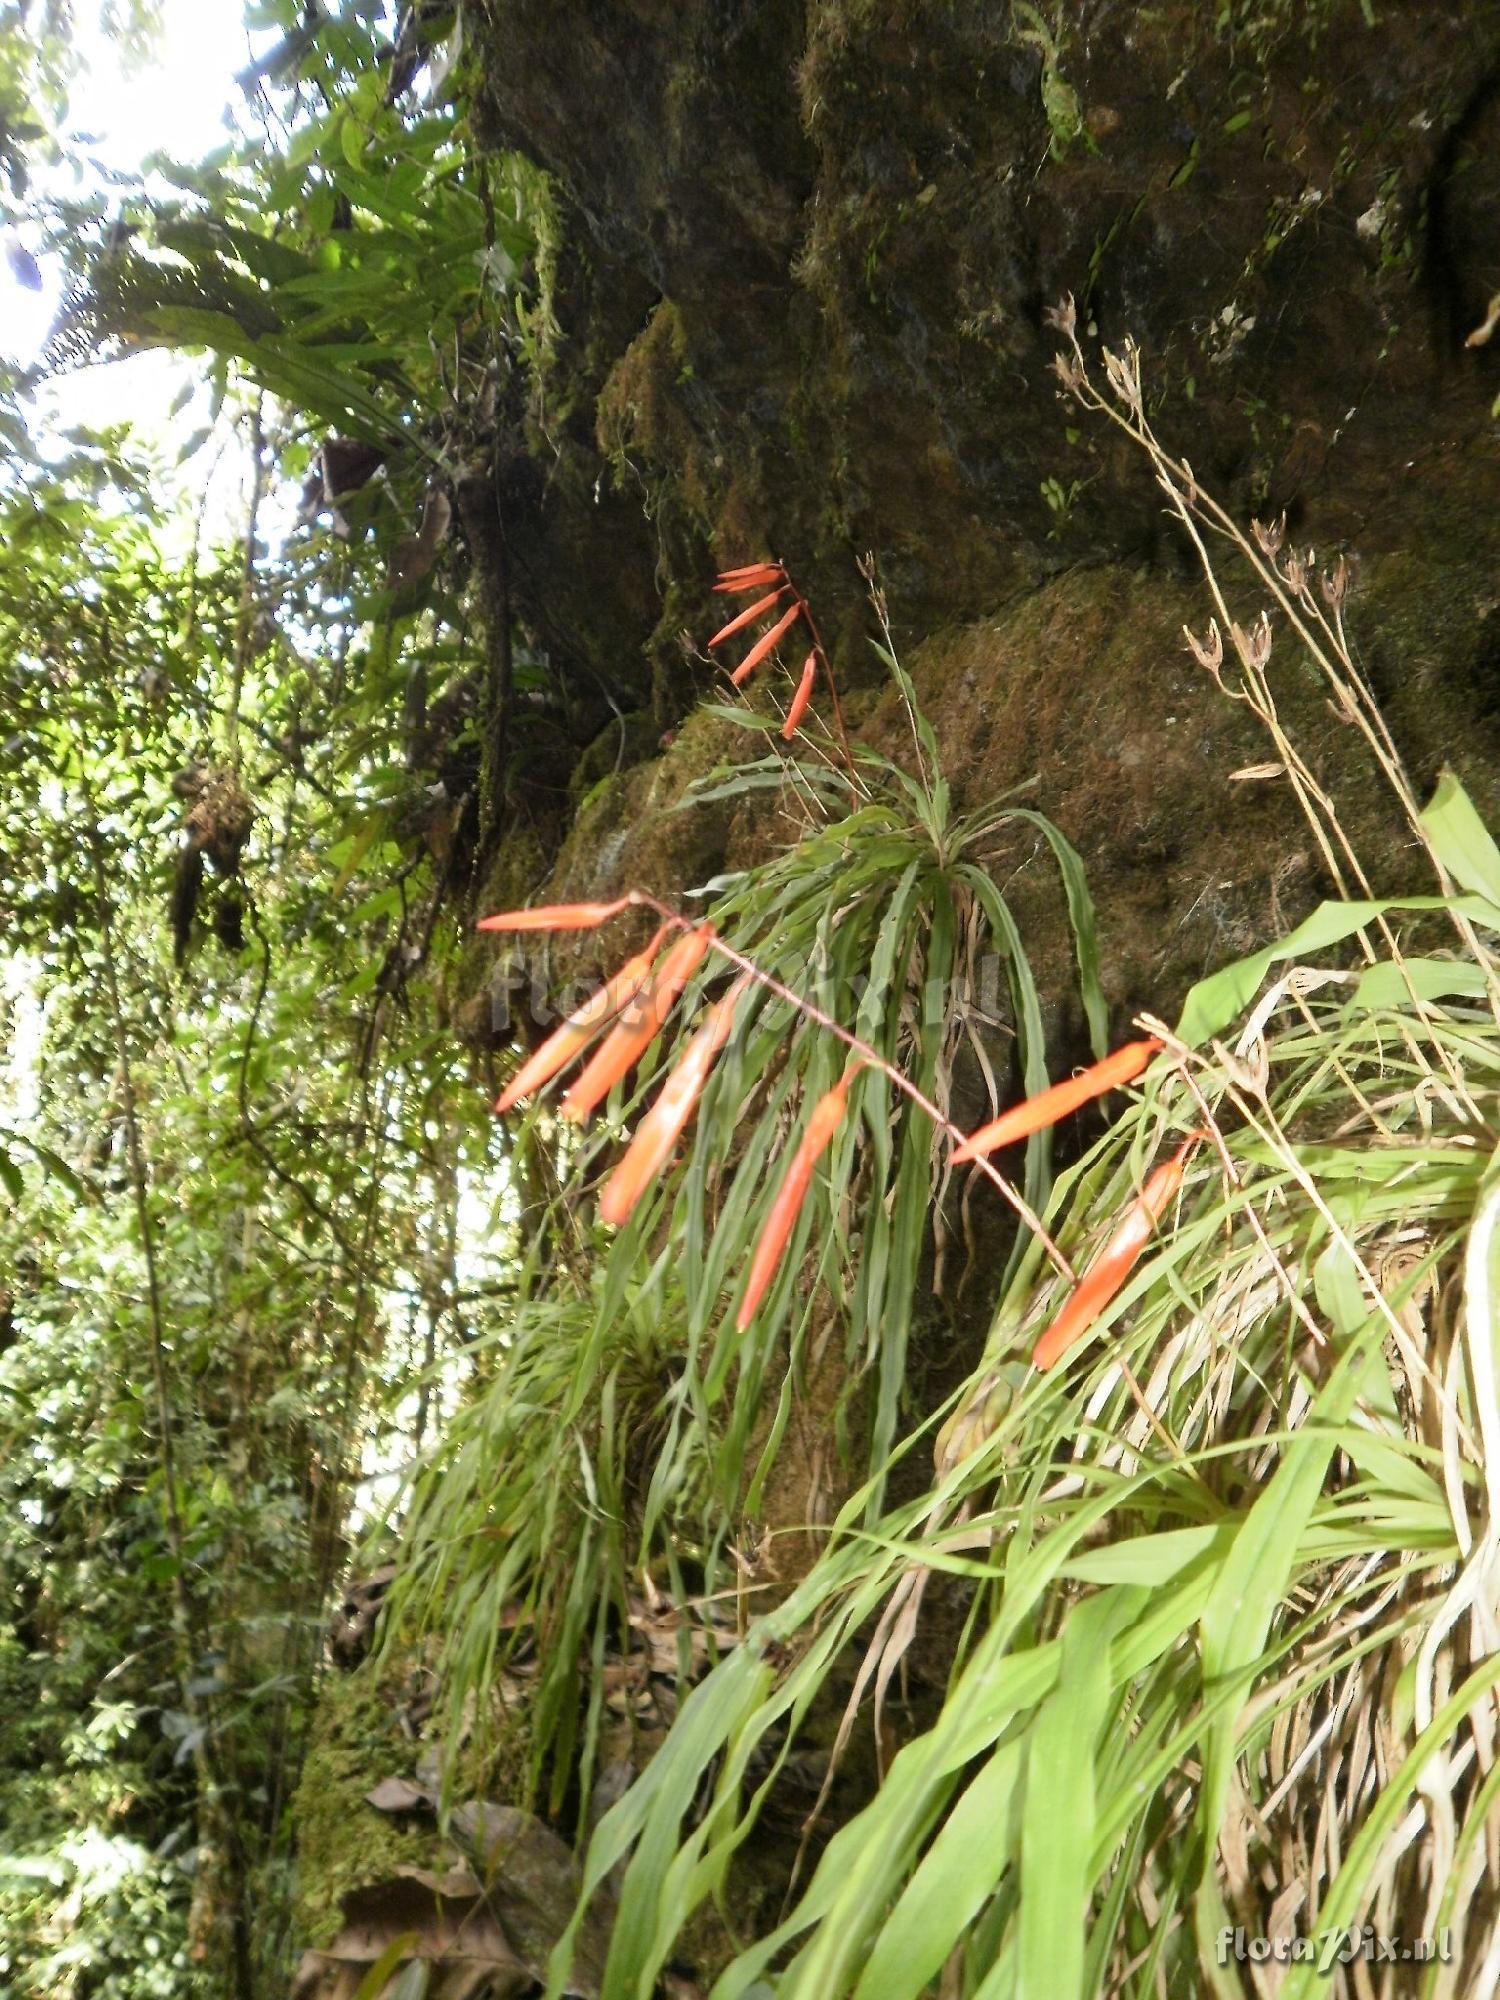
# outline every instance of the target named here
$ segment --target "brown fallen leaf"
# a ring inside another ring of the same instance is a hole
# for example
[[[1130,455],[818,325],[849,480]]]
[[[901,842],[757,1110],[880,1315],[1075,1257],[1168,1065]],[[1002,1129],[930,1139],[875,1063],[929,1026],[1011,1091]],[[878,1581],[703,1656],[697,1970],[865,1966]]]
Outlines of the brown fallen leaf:
[[[1487,345],[1500,323],[1500,293],[1496,293],[1489,301],[1485,319],[1468,336],[1465,343],[1466,347],[1472,349]]]
[[[432,1811],[435,1804],[435,1794],[420,1785],[399,1777],[390,1776],[381,1780],[365,1797],[366,1802],[378,1811],[389,1814],[398,1814],[416,1811]]]

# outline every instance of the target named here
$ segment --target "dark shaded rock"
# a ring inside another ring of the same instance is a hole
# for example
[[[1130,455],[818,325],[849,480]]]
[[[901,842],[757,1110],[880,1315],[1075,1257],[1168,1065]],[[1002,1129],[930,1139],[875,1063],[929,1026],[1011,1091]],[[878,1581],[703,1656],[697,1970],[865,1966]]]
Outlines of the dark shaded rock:
[[[528,825],[526,892],[584,896],[638,883],[670,897],[764,853],[775,831],[753,801],[678,812],[686,781],[735,748],[710,724],[649,761],[651,725],[672,728],[720,678],[700,649],[714,564],[777,553],[812,600],[869,739],[894,751],[900,732],[874,656],[857,556],[875,550],[899,641],[931,706],[959,794],[974,804],[1021,781],[1084,852],[1099,899],[1111,997],[1120,1012],[1170,1007],[1193,977],[1292,921],[1328,887],[1286,786],[1231,775],[1266,759],[1267,746],[1185,661],[1178,627],[1207,615],[1194,561],[1134,449],[1056,394],[1047,305],[1075,293],[1087,342],[1140,340],[1154,421],[1239,518],[1286,509],[1300,542],[1351,548],[1358,582],[1350,619],[1419,791],[1451,754],[1481,798],[1490,788],[1500,676],[1494,609],[1497,343],[1466,347],[1500,278],[1500,199],[1484,166],[1500,136],[1500,1],[1367,11],[1359,0],[1200,6],[819,0],[814,5],[648,0],[610,9],[485,0],[483,130],[542,163],[559,188],[554,302],[562,332],[546,393],[561,430],[508,466],[526,551],[516,601],[581,687],[595,675],[621,715],[648,708],[624,758],[591,768]],[[1413,859],[1363,755],[1283,644],[1287,712],[1378,882],[1392,886]],[[1015,890],[1068,1046],[1066,942],[1046,868],[1015,855]],[[603,970],[592,941],[528,967],[530,993]],[[486,907],[520,899],[514,843],[493,860]],[[489,1006],[493,1036],[517,1009]]]
[[[538,158],[567,192],[561,394],[598,402],[599,442],[620,488],[651,516],[664,600],[651,645],[661,721],[706,680],[678,644],[714,551],[728,561],[769,547],[789,559],[833,621],[859,598],[851,556],[869,546],[880,553],[901,631],[979,614],[1079,552],[1153,553],[1162,535],[1151,483],[1097,438],[1076,445],[1049,385],[1043,308],[1069,289],[1104,339],[1132,332],[1146,349],[1153,390],[1191,415],[1194,466],[1250,506],[1299,507],[1317,540],[1344,534],[1366,495],[1437,428],[1470,433],[1487,422],[1495,358],[1461,348],[1493,287],[1495,198],[1475,166],[1491,136],[1500,50],[1496,5],[1385,10],[1373,25],[1356,0],[1224,10],[1111,3],[1052,8],[835,0],[811,7],[686,4],[559,10],[538,0],[488,0],[487,116],[494,135]]]
[[[330,1654],[335,1664],[345,1671],[351,1671],[365,1659],[373,1646],[375,1628],[396,1574],[395,1564],[385,1564],[363,1577],[351,1578],[345,1588],[339,1605],[330,1622],[328,1640]]]
[[[326,1948],[306,1951],[293,1981],[290,2000],[357,2000],[367,1989],[371,1967],[394,1952],[401,1965],[421,1964],[427,1972],[419,1990],[437,2000],[517,2000],[544,1990],[548,1956],[572,1913],[580,1875],[572,1851],[529,1814],[511,1813],[502,1859],[483,1881],[465,1865],[437,1869],[403,1866],[346,1894],[342,1906],[343,1927]],[[571,1972],[561,1989],[567,2000],[590,2000],[598,1991],[602,1957],[602,1926],[586,1926]]]

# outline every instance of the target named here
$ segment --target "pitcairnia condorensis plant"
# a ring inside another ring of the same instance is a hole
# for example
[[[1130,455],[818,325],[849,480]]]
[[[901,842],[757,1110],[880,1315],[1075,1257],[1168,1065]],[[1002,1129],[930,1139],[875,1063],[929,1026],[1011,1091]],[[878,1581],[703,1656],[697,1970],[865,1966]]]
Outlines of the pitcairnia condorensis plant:
[[[561,1105],[563,1125],[609,1107],[574,1159],[601,1179],[608,1247],[526,1294],[488,1393],[465,1412],[413,1496],[408,1600],[446,1606],[449,1664],[471,1688],[524,1604],[560,1660],[536,1754],[589,1764],[599,1696],[580,1658],[602,1658],[609,1607],[635,1566],[660,1564],[687,1602],[719,1592],[775,1470],[796,1375],[834,1339],[864,1395],[864,1464],[804,1573],[750,1606],[586,1851],[585,1898],[616,1895],[604,1993],[647,1995],[695,1913],[717,1901],[725,1939],[714,1999],[1252,1992],[1247,1939],[1275,1939],[1283,1994],[1488,1991],[1500,1967],[1496,1730],[1500,1661],[1500,1432],[1495,1350],[1500,853],[1454,777],[1421,809],[1344,631],[1348,571],[1289,548],[1275,525],[1245,535],[1154,435],[1133,349],[1106,357],[1099,389],[1062,309],[1065,387],[1140,447],[1202,560],[1217,615],[1192,655],[1264,724],[1342,893],[1284,937],[1199,983],[1172,1024],[1143,1014],[1136,1039],[1108,1054],[1090,907],[1077,858],[1054,827],[1012,802],[966,821],[954,814],[908,680],[888,658],[912,718],[915,775],[880,763],[836,727],[802,760],[776,754],[723,782],[783,786],[807,815],[796,847],[714,892],[695,921],[637,891],[599,905],[504,913],[496,930],[640,920],[661,930],[507,1090],[507,1112],[603,1038]],[[1377,900],[1323,788],[1279,725],[1269,662],[1286,639],[1360,732],[1434,868],[1433,893]],[[983,1356],[933,1409],[913,1404],[905,1375],[917,1298],[963,1174],[991,1175],[1019,1222]],[[1050,1084],[1026,953],[985,860],[1022,829],[1051,845],[1068,900],[1095,1063]],[[880,1782],[825,1825],[814,1806],[781,1918],[743,1925],[736,1871],[806,1732],[831,1703],[842,1713],[819,1802],[861,1717],[874,1713]],[[1020,1100],[970,1136],[951,1125],[948,1090],[960,1042],[988,1061],[993,1025],[969,1014],[980,951],[1006,964]],[[753,633],[740,685],[801,625],[813,644],[786,721],[749,719],[796,742],[827,660],[782,566],[766,562],[720,579],[755,602],[715,639]],[[967,1606],[940,1699],[891,1722],[891,1694],[938,1574]],[[1105,1137],[1052,1182],[1044,1137],[1052,1121],[1116,1087],[1130,1090]],[[1236,618],[1214,564],[1230,548],[1268,612]],[[683,1054],[659,1060],[669,1009],[695,1027]],[[553,1991],[564,1991],[573,1933],[554,1952]]]
[[[948,1289],[970,1232],[963,1199],[970,1177],[993,1185],[1039,1240],[1050,1175],[1046,1118],[1013,1161],[954,1167],[963,1133],[948,1116],[954,1067],[966,1063],[998,1104],[1013,1074],[1028,1096],[1047,1089],[1042,1005],[1020,932],[996,877],[1022,864],[1054,867],[1073,936],[1081,1006],[1095,1054],[1104,1055],[1107,1026],[1091,903],[1078,856],[1053,823],[1016,798],[968,815],[955,808],[909,681],[889,645],[881,647],[912,729],[915,775],[847,739],[830,668],[804,603],[779,565],[760,564],[721,579],[730,594],[752,596],[740,686],[798,624],[808,628],[809,654],[785,718],[724,711],[774,742],[771,753],[702,781],[699,800],[775,787],[800,836],[771,861],[709,885],[707,914],[689,918],[638,887],[598,902],[501,912],[480,924],[525,946],[554,931],[633,926],[614,972],[518,1064],[496,1107],[569,1178],[536,1221],[506,1330],[473,1358],[485,1377],[411,1481],[393,1626],[440,1633],[445,1711],[454,1738],[479,1725],[472,1696],[525,1649],[531,1782],[555,1805],[588,1793],[595,1774],[602,1662],[612,1634],[628,1623],[644,1574],[685,1608],[735,1594],[746,1620],[774,1578],[747,1582],[745,1549],[781,1469],[795,1402],[811,1378],[834,1379],[827,1419],[848,1471],[826,1468],[829,1494],[866,1475],[872,1523],[902,1425],[912,1331]],[[827,688],[831,729],[820,728],[812,681]]]

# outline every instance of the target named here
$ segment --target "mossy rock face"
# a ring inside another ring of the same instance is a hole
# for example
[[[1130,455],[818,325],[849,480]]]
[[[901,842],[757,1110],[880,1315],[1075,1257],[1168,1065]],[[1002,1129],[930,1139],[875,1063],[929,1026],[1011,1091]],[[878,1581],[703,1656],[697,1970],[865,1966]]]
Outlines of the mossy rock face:
[[[934,635],[909,661],[959,800],[973,808],[1010,793],[1051,816],[1080,851],[1098,909],[1105,987],[1119,1032],[1142,1007],[1170,1019],[1191,982],[1289,929],[1336,887],[1286,777],[1264,774],[1277,749],[1245,707],[1226,697],[1185,650],[1183,627],[1203,632],[1211,606],[1204,587],[1141,565],[1103,564],[1056,578],[999,616]],[[1407,512],[1369,519],[1344,615],[1356,657],[1390,720],[1418,799],[1429,797],[1443,764],[1452,763],[1491,824],[1500,822],[1500,646],[1496,639],[1500,526],[1477,499],[1500,475],[1500,451],[1488,440],[1451,460],[1446,485]],[[1434,886],[1389,786],[1297,640],[1279,622],[1268,675],[1283,727],[1328,794],[1375,893],[1427,892]],[[1050,854],[1021,825],[989,859],[1019,921],[1043,997],[1055,1057],[1080,1055],[1085,1040],[1072,982],[1072,943]],[[860,733],[899,756],[908,725],[893,694],[872,709]],[[1227,558],[1222,572],[1231,605],[1248,625],[1265,600]]]
[[[351,1892],[390,1879],[401,1866],[444,1869],[452,1857],[432,1821],[381,1813],[366,1802],[366,1796],[383,1778],[408,1775],[414,1748],[397,1723],[397,1688],[369,1664],[350,1675],[332,1675],[324,1681],[314,1716],[312,1737],[292,1806],[298,1873],[296,1916],[300,1942],[317,1950],[325,1949],[342,1929],[344,1900]]]
[[[1168,1003],[1189,979],[1283,924],[1327,885],[1283,785],[1231,777],[1269,752],[1182,655],[1177,627],[1206,613],[1143,459],[1057,396],[1045,308],[1067,290],[1077,295],[1086,343],[1139,339],[1157,427],[1240,517],[1287,507],[1299,541],[1351,549],[1358,587],[1349,615],[1419,788],[1448,753],[1485,764],[1495,714],[1493,421],[1500,343],[1465,348],[1500,274],[1500,204],[1481,165],[1500,142],[1500,5],[1371,10],[1356,0],[974,7],[965,0],[819,0],[814,6],[680,4],[558,10],[543,0],[487,0],[483,130],[545,167],[556,192],[554,408],[568,412],[562,439],[534,438],[539,513],[522,508],[515,594],[522,616],[642,715],[641,740],[621,766],[584,752],[563,805],[534,820],[556,897],[639,884],[671,899],[770,839],[771,815],[740,804],[673,812],[706,737],[687,717],[720,677],[696,647],[716,620],[712,566],[770,551],[785,559],[815,606],[857,713],[895,749],[855,556],[875,550],[896,628],[971,803],[1023,780],[1085,852],[1102,906],[1110,991],[1118,1007]],[[1379,880],[1390,876],[1404,836],[1304,670],[1283,653],[1287,709]],[[1039,861],[1017,879],[1050,991],[1066,995],[1066,938],[1046,925],[1056,896]],[[604,969],[593,940],[557,961],[570,977]]]
[[[692,716],[651,759],[599,777],[578,799],[567,835],[548,873],[509,903],[502,901],[498,878],[485,886],[486,908],[498,909],[529,901],[562,902],[605,900],[636,887],[691,912],[683,896],[729,865],[741,865],[746,849],[738,830],[756,825],[755,808],[717,800],[695,805],[687,798],[692,787],[762,743],[714,716],[702,713]],[[552,1024],[651,935],[657,920],[645,911],[626,913],[600,931],[508,940],[480,939],[472,973],[490,989],[524,997],[536,1028]],[[500,1021],[516,1007],[491,1006],[487,998],[483,1017]]]
[[[1151,391],[1185,413],[1194,467],[1247,508],[1302,507],[1313,539],[1326,542],[1431,436],[1484,428],[1500,359],[1463,346],[1500,273],[1500,202],[1477,167],[1500,138],[1500,6],[1371,9],[1355,0],[1201,7],[1194,1],[977,7],[968,0],[821,0],[813,6],[650,5],[559,11],[542,0],[489,0],[484,19],[488,129],[541,162],[563,192],[559,374],[595,398],[604,488],[643,507],[656,537],[659,593],[704,587],[709,564],[771,549],[790,559],[833,626],[860,594],[852,556],[877,550],[905,633],[988,613],[1021,586],[1080,554],[1148,552],[1157,542],[1158,501],[1148,477],[1101,438],[1079,438],[1052,390],[1046,306],[1072,291],[1089,328],[1110,343],[1132,333],[1147,352]],[[658,621],[648,645],[659,680],[684,704],[695,676],[674,651],[681,620]],[[608,562],[609,525],[597,517],[578,532]]]
[[[1007,794],[1051,816],[1080,851],[1097,904],[1106,993],[1120,1031],[1141,1007],[1170,1016],[1192,981],[1290,927],[1335,886],[1285,778],[1253,774],[1276,762],[1275,749],[1246,709],[1220,692],[1184,649],[1183,626],[1203,631],[1212,604],[1200,581],[1146,563],[1079,566],[1014,599],[1006,610],[934,633],[907,656],[959,804],[973,810]],[[1500,521],[1484,501],[1500,478],[1500,447],[1487,438],[1440,455],[1441,478],[1360,522],[1345,618],[1356,656],[1389,717],[1419,798],[1450,761],[1493,824],[1500,817]],[[788,837],[773,792],[693,805],[691,788],[720,766],[761,753],[764,740],[699,712],[650,760],[602,778],[581,801],[551,873],[532,851],[536,900],[589,900],[640,886],[672,903],[718,873],[763,859]],[[1341,719],[1313,665],[1283,628],[1269,674],[1283,723],[1329,795],[1376,891],[1428,889],[1421,858],[1358,734]],[[1016,914],[1041,989],[1054,1061],[1079,1056],[1085,1040],[1063,900],[1049,850],[1022,824],[988,858]],[[547,996],[602,976],[650,932],[645,916],[529,952],[533,989]],[[848,704],[854,736],[898,760],[909,754],[909,725],[893,689],[864,689]],[[1255,587],[1228,560],[1223,575],[1233,609],[1248,623],[1262,606]],[[494,966],[489,940],[475,961]]]
[[[569,782],[569,790],[575,803],[585,802],[596,786],[653,756],[661,746],[661,732],[649,711],[641,710],[615,717],[584,751],[573,767]]]
[[[443,1838],[429,1807],[409,1812],[379,1811],[367,1797],[388,1779],[407,1780],[419,1765],[435,1766],[439,1746],[428,1740],[415,1741],[399,1721],[409,1686],[401,1672],[369,1661],[351,1673],[332,1673],[322,1682],[314,1714],[311,1739],[291,1809],[297,1860],[296,1919],[300,1944],[317,1951],[326,1950],[345,1924],[345,1901],[355,1892],[393,1881],[404,1868],[446,1872],[461,1859],[462,1838]],[[455,1797],[477,1799],[454,1812],[455,1827],[464,1816],[504,1808],[525,1795],[526,1723],[524,1708],[503,1711],[483,1738],[464,1744],[455,1776]]]
[[[1241,520],[1287,508],[1298,541],[1351,551],[1358,589],[1349,615],[1419,786],[1451,750],[1483,764],[1496,708],[1494,438],[1500,343],[1465,347],[1500,276],[1500,199],[1483,164],[1500,146],[1500,5],[1369,10],[1358,0],[1026,6],[884,0],[556,8],[549,0],[487,0],[473,26],[485,67],[478,121],[487,143],[519,147],[548,174],[550,295],[558,324],[542,392],[509,439],[502,472],[515,608],[566,695],[565,779],[518,734],[499,869],[520,901],[640,884],[670,900],[777,839],[774,813],[754,801],[672,812],[708,738],[688,716],[724,683],[702,644],[723,613],[710,588],[714,566],[774,552],[813,603],[850,703],[894,750],[858,556],[875,551],[899,647],[920,673],[970,802],[1023,779],[1086,853],[1101,901],[1110,991],[1120,1010],[1155,1001],[1285,921],[1325,886],[1284,788],[1229,776],[1269,754],[1185,662],[1176,625],[1205,619],[1203,594],[1139,453],[1058,395],[1046,307],[1075,293],[1086,345],[1140,340],[1152,421]],[[1310,684],[1285,660],[1291,708],[1382,875],[1403,840]],[[1055,895],[1038,861],[1018,881],[1050,990],[1066,995],[1066,938],[1045,932]],[[595,976],[638,936],[628,927],[547,953],[535,986]],[[481,1028],[499,1042],[510,1024],[485,1003]]]
[[[485,1049],[507,1046],[530,1018],[523,997],[497,976],[497,959],[493,939],[485,934],[470,934],[451,982],[454,998],[452,1011],[456,1029],[474,1046]],[[522,907],[533,900],[550,867],[546,852],[534,835],[515,829],[503,838],[475,895],[476,913],[481,916]]]

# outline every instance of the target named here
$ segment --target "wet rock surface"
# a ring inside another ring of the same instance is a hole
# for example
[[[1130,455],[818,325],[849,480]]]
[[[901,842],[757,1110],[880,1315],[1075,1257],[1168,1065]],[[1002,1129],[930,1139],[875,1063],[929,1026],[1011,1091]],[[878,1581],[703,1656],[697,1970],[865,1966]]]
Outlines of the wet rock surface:
[[[594,893],[633,880],[672,896],[764,848],[768,823],[743,805],[686,817],[677,808],[705,744],[682,720],[723,681],[703,652],[713,567],[774,550],[810,597],[870,740],[892,747],[858,557],[876,553],[897,638],[933,711],[958,790],[974,802],[1021,780],[1085,853],[1100,897],[1112,994],[1121,1008],[1168,1001],[1191,976],[1303,911],[1324,887],[1287,789],[1231,778],[1266,748],[1186,663],[1179,628],[1208,610],[1187,545],[1168,523],[1144,460],[1057,394],[1045,308],[1071,290],[1089,343],[1140,340],[1154,421],[1241,520],[1286,510],[1297,539],[1355,558],[1351,623],[1419,788],[1449,754],[1481,795],[1497,756],[1495,425],[1500,343],[1466,346],[1500,277],[1500,4],[1368,10],[1356,0],[1296,6],[938,5],[832,0],[814,6],[653,3],[559,13],[541,0],[487,0],[482,134],[544,165],[557,188],[556,348],[544,427],[513,448],[509,474],[518,609],[601,732],[570,787],[554,771],[489,869],[512,892]],[[1287,647],[1277,657],[1284,691],[1377,879],[1399,876],[1406,850],[1364,763]]]

